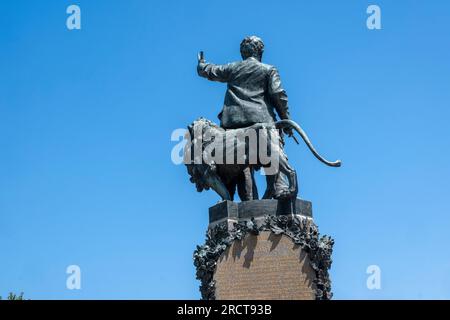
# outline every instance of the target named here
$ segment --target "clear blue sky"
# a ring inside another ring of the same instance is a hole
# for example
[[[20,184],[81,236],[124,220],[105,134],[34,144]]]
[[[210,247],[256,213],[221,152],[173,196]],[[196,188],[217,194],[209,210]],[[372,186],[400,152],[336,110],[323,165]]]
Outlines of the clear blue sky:
[[[239,59],[239,42],[245,35],[261,35],[266,45],[264,61],[277,66],[290,99],[292,117],[302,124],[320,151],[328,158],[342,158],[344,166],[338,170],[319,163],[303,145],[287,144],[290,162],[299,170],[300,196],[313,202],[314,215],[322,233],[332,235],[336,242],[331,273],[335,298],[450,298],[450,165],[450,59],[449,1],[225,1],[91,1],[0,1],[0,295],[22,291],[31,299],[129,298],[146,299],[198,299],[200,295],[191,256],[196,245],[203,243],[208,220],[207,209],[219,199],[213,192],[197,193],[183,166],[175,166],[170,159],[172,131],[201,116],[214,120],[221,107],[225,86],[199,78],[195,71],[197,50],[204,50],[207,59],[220,64]],[[377,3],[382,9],[382,30],[369,31],[366,27],[366,6]],[[66,290],[66,266],[78,264],[82,271],[82,290]],[[66,7],[78,3],[82,14],[82,30],[69,31],[66,27]],[[373,264],[381,267],[381,290],[366,289],[366,267]]]

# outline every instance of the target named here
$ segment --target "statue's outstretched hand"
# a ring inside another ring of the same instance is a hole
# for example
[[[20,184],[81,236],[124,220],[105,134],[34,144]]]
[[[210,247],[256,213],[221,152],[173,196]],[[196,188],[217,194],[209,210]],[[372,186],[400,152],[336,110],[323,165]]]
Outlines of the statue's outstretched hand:
[[[204,52],[202,51],[200,51],[197,56],[198,62],[199,63],[204,63],[205,61],[204,56]]]

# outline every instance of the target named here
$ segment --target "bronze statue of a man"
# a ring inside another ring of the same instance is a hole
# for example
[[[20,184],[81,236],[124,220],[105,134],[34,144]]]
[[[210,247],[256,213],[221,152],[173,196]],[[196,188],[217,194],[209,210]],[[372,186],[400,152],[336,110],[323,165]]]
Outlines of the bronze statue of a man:
[[[281,119],[289,119],[288,99],[285,91],[282,87],[278,71],[275,67],[261,62],[264,49],[264,45],[261,39],[255,36],[247,37],[241,42],[240,50],[243,60],[223,65],[217,65],[205,62],[203,57],[199,57],[197,70],[199,75],[213,81],[227,82],[227,91],[225,96],[223,108],[219,115],[222,127],[228,129],[247,127],[256,123],[266,123],[276,121],[275,111]]]
[[[193,122],[188,128],[190,142],[185,149],[185,162],[191,182],[195,183],[198,191],[213,189],[225,200],[233,200],[236,188],[242,201],[258,199],[256,184],[254,178],[254,170],[270,168],[259,151],[263,151],[267,145],[272,155],[276,155],[277,162],[275,166],[277,170],[266,175],[267,187],[263,199],[295,199],[298,191],[297,177],[296,172],[290,165],[284,150],[283,132],[293,137],[293,129],[300,135],[307,146],[316,158],[328,166],[338,167],[342,164],[339,160],[332,162],[325,159],[316,151],[303,129],[294,121],[290,119],[287,95],[281,84],[277,68],[261,62],[264,49],[264,45],[261,39],[255,36],[247,37],[241,42],[240,49],[243,60],[223,65],[217,65],[205,62],[203,52],[199,52],[197,70],[199,75],[213,81],[227,82],[227,89],[222,110],[219,114],[220,127],[207,119],[201,118]],[[233,140],[231,144],[242,147],[252,155],[257,155],[254,162],[248,161],[252,157],[245,155],[239,158],[239,152],[236,153],[237,161],[232,164],[214,160],[208,156],[211,145],[221,150],[223,146],[219,142],[236,133],[244,133],[244,139]],[[257,144],[247,143],[245,139],[245,134],[256,130],[261,138]],[[196,145],[200,147],[207,160],[199,163],[191,157],[195,155]],[[210,137],[214,135],[215,139],[198,139],[195,128],[200,128],[201,136]]]
[[[261,62],[264,49],[263,41],[259,37],[252,36],[244,38],[240,45],[240,51],[243,60],[223,65],[217,65],[205,62],[202,51],[199,55],[197,70],[199,75],[212,81],[227,82],[227,89],[222,110],[218,115],[221,127],[228,129],[245,128],[257,123],[272,123],[276,121],[276,113],[281,120],[290,119],[287,95],[281,84],[279,73],[275,67]],[[282,174],[267,176],[267,188],[263,198],[281,198],[288,195],[288,186]],[[252,189],[252,195],[240,189],[241,200],[248,200],[255,197],[256,186],[253,179],[252,187],[242,182],[248,172],[244,172],[241,181],[237,181],[237,187]],[[292,129],[288,127],[283,129],[286,134],[292,136]],[[287,158],[283,151],[282,156]],[[282,145],[284,140],[280,139]]]

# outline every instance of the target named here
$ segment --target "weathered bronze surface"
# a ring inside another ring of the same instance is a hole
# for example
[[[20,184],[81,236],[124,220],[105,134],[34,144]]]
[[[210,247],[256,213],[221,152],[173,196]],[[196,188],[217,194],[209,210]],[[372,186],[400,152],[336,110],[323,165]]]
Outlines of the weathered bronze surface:
[[[297,173],[289,163],[287,156],[284,151],[284,142],[283,133],[295,139],[293,131],[297,132],[302,138],[315,157],[327,165],[337,167],[341,165],[340,161],[331,162],[323,158],[315,149],[306,134],[299,125],[290,118],[287,94],[282,86],[279,74],[276,67],[261,62],[264,49],[264,45],[261,39],[255,36],[251,36],[244,39],[241,43],[240,49],[243,60],[223,65],[218,65],[206,62],[203,52],[199,52],[197,70],[199,75],[213,81],[227,82],[227,89],[222,109],[218,116],[220,120],[220,127],[207,119],[201,118],[193,122],[188,128],[190,137],[195,137],[195,128],[202,127],[202,136],[213,136],[215,141],[202,141],[200,147],[204,150],[231,134],[245,137],[256,131],[258,135],[264,133],[261,138],[269,147],[270,153],[276,155],[277,161],[277,170],[266,174],[267,187],[262,199],[289,199],[294,203],[298,193]],[[241,201],[258,200],[258,192],[253,173],[261,168],[268,169],[274,162],[266,163],[261,158],[261,140],[252,144],[244,138],[235,142],[237,148],[242,144],[246,154],[241,158],[236,154],[236,162],[231,163],[208,160],[201,163],[194,163],[192,156],[194,147],[193,143],[187,145],[185,149],[185,162],[191,178],[191,182],[195,183],[198,191],[212,189],[218,193],[223,200],[233,200],[236,188]],[[256,154],[256,161],[252,163],[248,161]],[[227,152],[224,147],[223,154]]]

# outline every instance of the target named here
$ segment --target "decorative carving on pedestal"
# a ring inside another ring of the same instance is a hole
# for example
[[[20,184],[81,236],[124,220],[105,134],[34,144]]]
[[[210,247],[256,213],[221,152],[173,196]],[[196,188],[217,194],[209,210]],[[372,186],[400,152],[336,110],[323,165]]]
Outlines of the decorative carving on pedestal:
[[[283,215],[265,214],[264,216],[256,215],[248,219],[241,220],[236,216],[237,220],[227,219],[215,224],[211,221],[206,236],[206,241],[204,245],[198,246],[194,253],[194,264],[197,269],[196,276],[201,282],[200,290],[202,295],[202,299],[211,300],[218,298],[216,294],[216,281],[214,277],[219,260],[233,243],[244,240],[246,236],[259,235],[263,232],[269,232],[275,235],[286,236],[292,240],[293,244],[299,248],[298,252],[306,252],[308,264],[314,272],[313,287],[316,299],[327,300],[332,297],[330,281],[328,271],[332,264],[331,255],[334,241],[328,236],[319,237],[318,228],[309,216],[294,214]],[[229,210],[232,215],[234,210]]]

